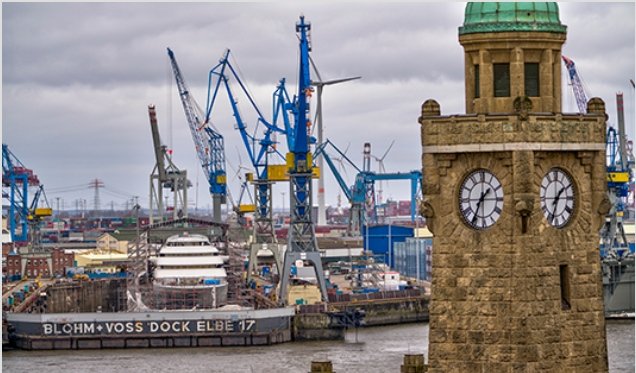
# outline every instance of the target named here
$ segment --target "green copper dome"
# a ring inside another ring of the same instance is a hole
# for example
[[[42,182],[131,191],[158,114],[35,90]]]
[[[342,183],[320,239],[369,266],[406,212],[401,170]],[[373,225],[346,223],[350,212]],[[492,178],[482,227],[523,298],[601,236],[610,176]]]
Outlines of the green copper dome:
[[[559,18],[559,12],[557,2],[472,2],[467,4],[465,11],[465,17],[463,26],[459,28],[459,35],[478,33],[499,32],[524,32],[528,31],[562,33],[566,33],[566,26],[562,25]]]

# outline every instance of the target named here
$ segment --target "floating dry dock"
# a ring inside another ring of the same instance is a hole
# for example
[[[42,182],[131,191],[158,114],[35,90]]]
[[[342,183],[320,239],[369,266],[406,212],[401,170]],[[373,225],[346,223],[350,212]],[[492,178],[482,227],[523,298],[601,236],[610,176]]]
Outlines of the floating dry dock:
[[[268,345],[292,341],[291,320],[295,313],[293,308],[279,308],[277,309],[229,311],[196,311],[103,313],[51,314],[31,314],[11,313],[6,316],[11,328],[9,337],[16,348],[29,350],[74,349],[131,348],[172,347],[233,346]]]

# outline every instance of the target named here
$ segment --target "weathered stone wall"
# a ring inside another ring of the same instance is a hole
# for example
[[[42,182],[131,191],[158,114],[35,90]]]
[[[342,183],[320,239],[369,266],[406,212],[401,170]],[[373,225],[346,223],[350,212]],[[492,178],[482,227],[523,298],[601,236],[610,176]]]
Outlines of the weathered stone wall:
[[[529,62],[540,64],[539,77],[540,96],[530,98],[536,112],[561,112],[561,47],[567,36],[563,33],[539,32],[497,32],[495,33],[478,33],[462,35],[458,39],[464,49],[465,57],[465,71],[466,113],[507,113],[513,111],[513,98],[524,95],[524,63]],[[510,84],[511,92],[510,97],[494,97],[493,82],[493,67],[494,63],[510,63]],[[475,98],[475,65],[479,65],[480,83],[480,97]]]
[[[605,122],[604,109],[588,115],[544,115],[520,111],[509,115],[439,116],[438,104],[428,101],[420,118],[423,150],[423,193],[425,197],[421,211],[434,235],[433,265],[430,311],[429,372],[607,372],[607,361],[600,262],[598,253],[599,231],[607,208],[604,160]],[[500,218],[491,228],[476,231],[462,221],[458,202],[459,186],[466,175],[476,168],[486,168],[495,174],[504,188],[504,205]],[[539,191],[542,178],[549,169],[557,166],[565,170],[572,176],[578,195],[572,221],[561,230],[548,224],[540,207]],[[568,265],[571,308],[563,309],[561,299],[560,265]]]

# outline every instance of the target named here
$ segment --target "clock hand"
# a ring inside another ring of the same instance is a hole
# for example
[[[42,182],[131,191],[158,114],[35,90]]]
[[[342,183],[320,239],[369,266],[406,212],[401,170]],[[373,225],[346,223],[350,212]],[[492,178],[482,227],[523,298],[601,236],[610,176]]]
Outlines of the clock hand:
[[[477,203],[475,211],[475,214],[471,222],[474,224],[477,218],[477,213],[481,204],[484,200],[487,194],[489,194],[491,190],[489,187],[485,192],[482,193]]]
[[[556,210],[558,205],[558,201],[560,197],[560,195],[564,192],[565,188],[566,187],[564,187],[560,189],[555,198],[553,202],[553,206],[552,219],[550,220],[554,221],[555,217]]]

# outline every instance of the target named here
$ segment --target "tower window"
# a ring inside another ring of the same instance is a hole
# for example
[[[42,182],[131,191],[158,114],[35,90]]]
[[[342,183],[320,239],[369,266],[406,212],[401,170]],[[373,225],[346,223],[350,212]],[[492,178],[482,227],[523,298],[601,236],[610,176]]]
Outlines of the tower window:
[[[568,265],[560,265],[559,267],[560,279],[561,301],[562,310],[568,310],[571,308],[570,297],[570,289],[569,272]]]
[[[524,77],[525,95],[531,97],[539,97],[539,63],[525,63],[524,68]]]
[[[505,63],[501,63],[499,64],[493,64],[494,80],[494,93],[495,97],[510,97],[510,79],[509,64]]]
[[[479,65],[474,65],[474,95],[475,99],[480,97],[480,72]]]

